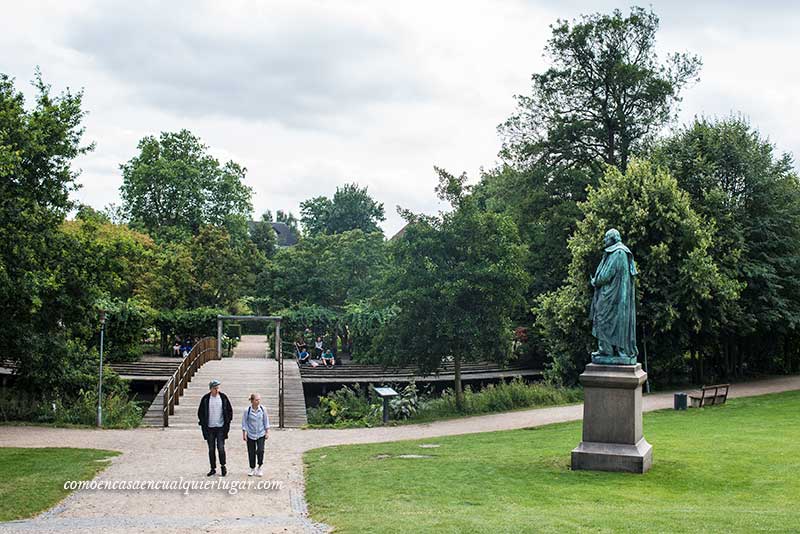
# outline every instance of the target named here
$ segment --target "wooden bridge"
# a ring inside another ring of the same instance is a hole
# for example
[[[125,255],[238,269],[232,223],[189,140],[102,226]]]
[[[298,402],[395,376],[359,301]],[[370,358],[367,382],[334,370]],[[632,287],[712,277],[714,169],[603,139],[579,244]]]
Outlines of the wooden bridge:
[[[144,418],[143,426],[165,426],[181,428],[197,428],[197,408],[201,398],[209,391],[208,384],[213,378],[221,382],[220,390],[228,396],[233,406],[236,418],[249,403],[250,393],[259,393],[270,418],[271,425],[278,427],[279,421],[278,361],[268,358],[268,345],[266,336],[242,336],[240,343],[234,351],[232,358],[218,358],[216,339],[206,338],[196,345],[154,400]],[[299,427],[307,424],[306,407],[299,372],[294,364],[284,366],[284,414],[283,427]]]

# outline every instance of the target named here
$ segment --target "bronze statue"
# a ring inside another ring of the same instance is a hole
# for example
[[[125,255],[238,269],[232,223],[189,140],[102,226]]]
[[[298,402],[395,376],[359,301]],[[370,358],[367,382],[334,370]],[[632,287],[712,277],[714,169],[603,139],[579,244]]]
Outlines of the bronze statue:
[[[633,365],[637,363],[635,296],[635,282],[634,277],[638,275],[631,251],[622,243],[620,233],[615,229],[610,229],[604,234],[604,255],[590,283],[595,289],[590,314],[592,321],[592,335],[598,339],[598,351],[592,353],[592,362],[598,364]]]

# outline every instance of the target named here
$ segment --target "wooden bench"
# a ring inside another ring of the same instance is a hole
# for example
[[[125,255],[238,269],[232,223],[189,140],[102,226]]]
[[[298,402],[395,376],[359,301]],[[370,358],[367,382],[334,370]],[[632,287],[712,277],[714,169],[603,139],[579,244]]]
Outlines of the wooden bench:
[[[698,393],[690,394],[689,397],[691,400],[691,407],[696,408],[703,407],[707,405],[711,405],[722,404],[726,402],[730,385],[731,384],[719,384],[717,385],[703,386],[699,394]]]

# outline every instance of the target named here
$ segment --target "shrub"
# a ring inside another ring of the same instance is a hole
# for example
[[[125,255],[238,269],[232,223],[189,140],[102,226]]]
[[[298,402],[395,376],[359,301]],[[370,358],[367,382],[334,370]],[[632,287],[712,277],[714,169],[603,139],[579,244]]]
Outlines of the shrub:
[[[97,393],[95,389],[80,390],[77,398],[56,397],[44,398],[9,389],[2,389],[0,393],[0,418],[4,421],[24,421],[38,423],[52,423],[56,425],[88,425],[92,426],[96,425]],[[132,428],[138,426],[141,421],[143,409],[139,402],[130,401],[123,391],[111,390],[104,395],[103,408],[103,426],[107,428]]]
[[[455,396],[452,389],[445,390],[441,396],[437,398],[428,399],[420,403],[419,409],[413,419],[431,419],[461,415],[469,415],[514,410],[512,409],[538,407],[579,402],[583,396],[582,390],[577,388],[570,389],[541,384],[526,384],[522,378],[518,377],[509,382],[488,385],[480,391],[476,392],[469,386],[465,387],[464,402],[464,409],[461,413],[456,409]]]
[[[490,384],[479,391],[474,391],[471,386],[466,386],[464,393],[464,411],[457,411],[454,391],[450,387],[437,396],[419,392],[413,381],[402,388],[393,386],[400,394],[389,402],[391,420],[421,421],[465,415],[472,415],[579,402],[583,397],[583,391],[578,388],[562,388],[540,383],[528,385],[520,376],[507,383]],[[382,419],[382,400],[357,386],[353,389],[346,387],[319,398],[319,407],[308,409],[308,421],[311,426],[353,427],[379,425]]]
[[[381,404],[373,400],[367,392],[357,385],[353,388],[346,386],[319,398],[319,407],[308,409],[308,419],[309,425],[331,425],[339,427],[354,426],[373,426],[381,422]]]

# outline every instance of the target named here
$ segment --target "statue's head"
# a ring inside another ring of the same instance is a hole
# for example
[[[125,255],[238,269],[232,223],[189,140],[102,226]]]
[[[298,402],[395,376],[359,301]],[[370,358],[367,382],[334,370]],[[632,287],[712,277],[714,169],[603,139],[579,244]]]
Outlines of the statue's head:
[[[621,236],[618,230],[612,228],[607,231],[604,236],[604,246],[608,247],[620,242],[621,240]]]

